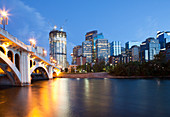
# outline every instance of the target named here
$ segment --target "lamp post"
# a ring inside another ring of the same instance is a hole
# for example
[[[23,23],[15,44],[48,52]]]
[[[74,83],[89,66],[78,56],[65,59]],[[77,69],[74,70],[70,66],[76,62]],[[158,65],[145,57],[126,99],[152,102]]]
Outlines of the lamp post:
[[[29,40],[31,45],[32,46],[35,48],[36,41],[34,40],[36,39],[31,39]]]
[[[0,24],[4,25],[3,26],[4,31],[5,29],[5,25],[8,25],[8,15],[9,15],[7,10],[6,12],[4,8],[3,10],[0,10],[1,17],[0,18]]]

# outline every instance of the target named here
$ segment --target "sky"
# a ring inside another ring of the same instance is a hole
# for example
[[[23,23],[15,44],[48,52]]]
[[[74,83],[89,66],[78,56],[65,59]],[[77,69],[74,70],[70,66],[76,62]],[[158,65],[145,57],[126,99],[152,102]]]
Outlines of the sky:
[[[85,42],[85,33],[94,30],[98,30],[99,33],[103,33],[104,37],[110,41],[108,42],[117,41],[121,41],[123,48],[125,42],[130,41],[143,41],[149,37],[156,37],[157,31],[170,31],[170,15],[169,13],[170,9],[169,5],[170,1],[166,0],[0,0],[0,10],[4,7],[9,10],[9,23],[6,29],[13,35],[26,44],[29,44],[29,39],[34,37],[37,42],[37,46],[41,46],[45,48],[49,53],[49,33],[53,28],[54,24],[59,28],[63,25],[64,30],[67,34],[67,59],[70,64],[72,59],[70,55],[74,46],[81,45],[84,40]],[[46,57],[49,58],[49,56]]]

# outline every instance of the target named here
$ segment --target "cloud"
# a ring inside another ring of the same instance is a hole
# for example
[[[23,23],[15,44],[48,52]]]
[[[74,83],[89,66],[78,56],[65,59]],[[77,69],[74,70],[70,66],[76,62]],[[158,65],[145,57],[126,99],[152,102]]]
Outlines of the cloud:
[[[10,14],[11,14],[9,22],[9,25],[7,26],[7,30],[13,35],[17,37],[18,39],[22,41],[26,44],[29,44],[29,38],[35,38],[37,42],[37,45],[40,46],[44,47],[48,52],[49,50],[49,46],[48,35],[50,30],[48,25],[46,22],[46,18],[42,16],[40,12],[39,12],[34,8],[30,7],[32,6],[27,5],[23,2],[20,0],[2,0],[1,2],[0,0],[0,6],[2,8],[4,6],[8,9],[10,10]]]
[[[43,47],[47,50],[48,54],[47,58],[49,58],[49,39],[48,41],[49,36],[50,28],[46,18],[42,16],[40,12],[39,12],[34,8],[26,4],[20,0],[4,0],[0,1],[0,7],[1,9],[5,4],[6,9],[10,8],[10,12],[11,14],[9,24],[7,27],[7,30],[13,35],[26,44],[29,44],[29,38],[33,38],[34,37],[36,39],[37,43],[38,46],[42,46]],[[67,56],[69,63],[72,59],[70,55],[72,53],[73,47],[76,45],[71,42],[67,41]],[[3,6],[1,6],[2,4]]]
[[[157,34],[158,29],[160,29],[159,23],[156,18],[152,17],[153,16],[150,16],[146,17],[146,18],[142,24],[145,24],[141,26],[140,27],[137,31],[136,36],[136,38],[140,41],[144,41],[146,38],[151,37],[156,37],[156,32]]]

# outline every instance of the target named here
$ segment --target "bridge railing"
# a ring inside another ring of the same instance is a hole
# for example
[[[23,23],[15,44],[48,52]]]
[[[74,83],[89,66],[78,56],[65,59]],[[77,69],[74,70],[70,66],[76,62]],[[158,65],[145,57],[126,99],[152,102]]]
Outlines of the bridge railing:
[[[8,32],[4,30],[1,28],[0,29],[0,33],[1,31],[4,35],[5,34],[6,37],[9,37],[10,41],[11,39],[12,41],[17,43],[20,44],[20,45],[25,47],[26,49],[27,47],[27,45],[22,42]]]

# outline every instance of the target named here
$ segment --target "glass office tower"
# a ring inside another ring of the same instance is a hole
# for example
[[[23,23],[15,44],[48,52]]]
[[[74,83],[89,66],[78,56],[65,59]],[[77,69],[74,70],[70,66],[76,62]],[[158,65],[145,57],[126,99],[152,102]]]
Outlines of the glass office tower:
[[[91,63],[92,63],[92,42],[90,41],[86,41],[82,42],[82,49],[83,57],[86,57],[86,62]]]
[[[96,57],[98,61],[98,62],[103,61],[107,62],[108,60],[108,40],[106,39],[97,39],[96,42]]]
[[[142,44],[140,46],[140,61],[144,62],[145,60],[147,62],[154,59],[154,55],[159,54],[160,50],[160,45],[158,40],[151,37],[149,38],[147,38],[146,41],[142,42]]]
[[[67,57],[66,46],[66,36],[67,38],[66,32],[65,32],[61,29],[60,31],[55,29],[53,29],[49,34],[50,51],[50,59],[53,59],[57,61],[57,65],[58,67],[63,69],[66,68]]]
[[[166,48],[166,43],[170,42],[170,31],[161,31],[163,32],[158,31],[157,34],[157,40],[159,40],[160,45],[160,49],[162,49]]]
[[[94,46],[95,42],[94,38],[97,34],[97,30],[92,31],[88,32],[87,32],[85,36],[86,41],[88,41],[92,42],[92,62],[95,62],[96,58],[95,55],[96,57],[95,52],[96,54],[95,49],[95,44]]]
[[[121,54],[121,42],[119,41],[112,41],[114,42],[110,43],[110,52],[111,56],[119,56],[117,55]]]

